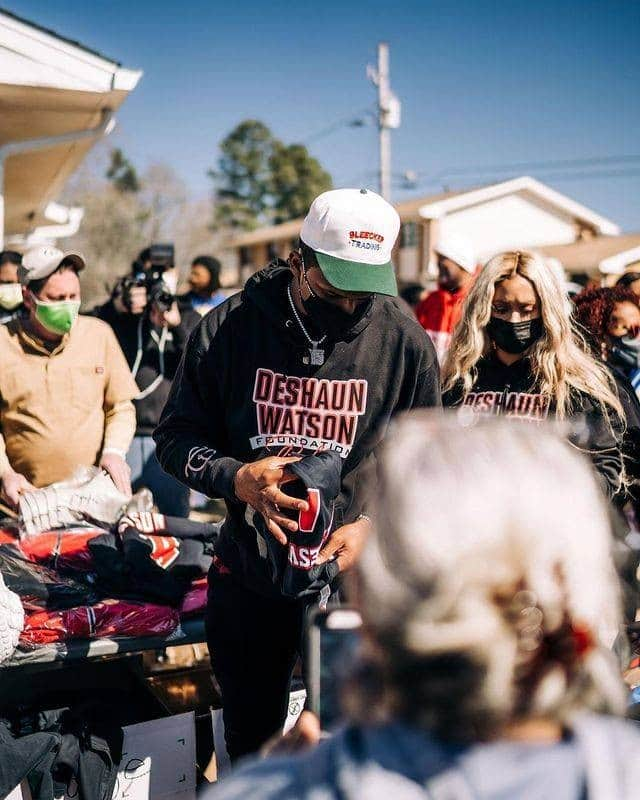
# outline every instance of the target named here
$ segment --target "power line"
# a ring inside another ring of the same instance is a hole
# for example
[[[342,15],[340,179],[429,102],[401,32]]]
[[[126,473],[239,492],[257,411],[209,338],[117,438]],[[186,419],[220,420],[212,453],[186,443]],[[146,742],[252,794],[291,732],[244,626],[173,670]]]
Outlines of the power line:
[[[450,178],[463,177],[477,181],[485,181],[507,180],[517,176],[523,169],[530,169],[534,175],[542,171],[544,180],[588,180],[588,179],[637,177],[640,173],[640,169],[635,168],[589,169],[582,169],[574,171],[554,170],[554,165],[575,168],[581,164],[587,167],[602,166],[609,164],[615,167],[622,164],[640,164],[640,155],[626,155],[622,156],[612,156],[583,159],[574,159],[539,162],[524,162],[508,165],[495,165],[493,169],[469,168],[454,169],[446,172],[443,170],[435,175],[416,181],[407,181],[405,173],[394,173],[394,179],[397,184],[409,188],[418,188],[424,186],[442,187],[447,184]]]
[[[303,140],[303,144],[307,145],[327,136],[339,129],[343,127],[363,127],[366,123],[361,118],[367,114],[374,112],[370,103],[369,105],[352,115],[337,121],[326,127],[308,136]]]
[[[479,166],[454,167],[443,169],[434,175],[432,179],[437,180],[443,177],[447,177],[470,174],[469,175],[499,173],[512,171],[520,171],[529,169],[540,170],[554,169],[560,167],[568,167],[572,168],[596,166],[607,164],[615,164],[640,162],[640,155],[626,155],[592,157],[573,159],[562,159],[538,161],[527,161]]]

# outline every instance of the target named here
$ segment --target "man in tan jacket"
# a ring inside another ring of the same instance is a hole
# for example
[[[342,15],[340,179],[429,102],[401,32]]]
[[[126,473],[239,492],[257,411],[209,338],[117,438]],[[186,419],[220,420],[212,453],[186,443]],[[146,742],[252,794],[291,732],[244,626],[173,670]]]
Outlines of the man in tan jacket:
[[[138,390],[119,345],[110,327],[98,319],[78,315],[80,304],[80,285],[77,273],[86,265],[78,254],[65,254],[53,247],[43,246],[27,252],[19,271],[27,314],[0,328],[0,487],[3,499],[15,508],[22,492],[69,478],[78,466],[99,465],[108,472],[119,490],[130,493],[129,471],[125,457],[135,431],[135,411],[132,401]]]

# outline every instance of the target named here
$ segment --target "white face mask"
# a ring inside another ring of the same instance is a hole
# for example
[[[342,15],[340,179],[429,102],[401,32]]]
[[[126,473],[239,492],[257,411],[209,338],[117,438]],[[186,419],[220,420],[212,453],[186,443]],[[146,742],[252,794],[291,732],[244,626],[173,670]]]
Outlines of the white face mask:
[[[0,284],[0,308],[10,311],[16,309],[23,301],[22,288],[21,284]]]

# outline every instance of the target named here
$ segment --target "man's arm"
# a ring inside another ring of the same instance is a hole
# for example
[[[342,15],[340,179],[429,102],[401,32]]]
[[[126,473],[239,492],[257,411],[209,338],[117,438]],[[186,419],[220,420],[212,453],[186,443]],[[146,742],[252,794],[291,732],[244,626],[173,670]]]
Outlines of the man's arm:
[[[139,392],[121,348],[112,330],[108,327],[105,331],[105,359],[106,377],[103,402],[104,424],[103,444],[99,465],[109,473],[118,489],[127,495],[131,493],[130,470],[126,462],[126,455],[136,430],[136,413],[132,400]]]
[[[134,405],[130,400],[123,400],[111,406],[105,406],[105,426],[102,453],[116,453],[125,458],[136,430],[136,413]]]
[[[157,457],[164,469],[183,483],[211,497],[222,497],[228,501],[248,503],[262,514],[272,535],[281,542],[287,543],[282,527],[296,531],[298,525],[283,514],[282,509],[306,510],[307,502],[292,497],[281,491],[280,485],[291,479],[285,466],[296,458],[268,457],[246,464],[225,454],[226,435],[223,427],[225,415],[219,392],[219,378],[212,364],[212,349],[216,344],[207,327],[208,321],[204,319],[192,333],[177,372],[159,424],[154,433]]]
[[[163,469],[183,483],[207,496],[235,500],[234,479],[243,462],[224,455],[220,447],[225,438],[221,425],[223,413],[218,390],[218,378],[210,368],[212,343],[204,319],[192,333],[175,375],[170,393],[158,426],[153,434],[156,445],[156,454]]]

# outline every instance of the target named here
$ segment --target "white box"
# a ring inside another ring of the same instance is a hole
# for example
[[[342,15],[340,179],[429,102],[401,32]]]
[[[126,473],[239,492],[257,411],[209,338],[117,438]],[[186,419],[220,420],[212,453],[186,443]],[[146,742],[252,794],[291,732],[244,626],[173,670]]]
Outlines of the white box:
[[[136,724],[124,728],[123,755],[112,800],[196,800],[196,762],[195,717],[193,711],[183,714]]]

